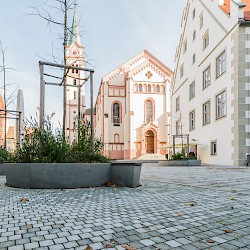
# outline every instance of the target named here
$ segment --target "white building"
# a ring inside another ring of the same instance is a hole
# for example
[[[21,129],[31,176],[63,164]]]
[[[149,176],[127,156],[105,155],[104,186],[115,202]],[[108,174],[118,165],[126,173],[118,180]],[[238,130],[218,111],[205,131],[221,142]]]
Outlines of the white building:
[[[147,153],[152,154],[166,154],[166,148],[162,147],[167,144],[169,124],[170,106],[170,84],[173,72],[150,53],[146,49],[102,78],[95,106],[95,110],[96,114],[95,119],[95,133],[96,137],[101,139],[104,144],[104,154],[112,159],[132,159]]]
[[[77,132],[78,110],[78,96],[79,90],[78,86],[84,82],[84,71],[72,69],[67,73],[66,82],[67,85],[73,85],[77,87],[67,87],[66,98],[66,137],[70,143],[77,139]],[[84,67],[84,48],[81,44],[77,18],[76,11],[75,8],[71,32],[70,35],[70,39],[67,47],[66,48],[66,55],[67,65],[79,67]],[[85,94],[84,87],[82,87],[80,93],[80,107],[81,117],[85,112]]]
[[[212,0],[189,0],[184,11],[182,21],[182,32],[176,54],[176,67],[171,92],[171,134],[189,134],[191,142],[198,142],[197,149],[197,158],[208,164],[235,165],[246,165],[247,154],[250,154],[250,67],[250,1],[246,0]]]

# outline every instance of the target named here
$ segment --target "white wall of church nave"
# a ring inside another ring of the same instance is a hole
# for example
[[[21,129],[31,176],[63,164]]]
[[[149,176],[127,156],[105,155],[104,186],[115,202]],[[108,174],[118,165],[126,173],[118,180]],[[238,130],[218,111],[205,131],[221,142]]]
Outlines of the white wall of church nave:
[[[157,94],[138,94],[134,93],[130,96],[132,97],[130,100],[131,106],[130,111],[133,112],[134,120],[134,126],[135,128],[139,127],[144,124],[145,116],[145,101],[149,99],[154,101],[154,115],[155,119],[154,120],[156,125],[158,125],[158,121],[160,117],[164,114],[165,106],[164,108],[164,103],[165,95]]]
[[[107,105],[105,105],[105,110],[104,114],[108,114],[108,118],[104,118],[105,122],[105,139],[110,143],[114,143],[114,135],[117,134],[119,135],[119,141],[120,143],[124,142],[124,126],[127,127],[129,127],[128,126],[124,124],[125,104],[125,98],[117,97],[107,97],[106,101],[107,103]],[[120,116],[121,121],[120,126],[114,126],[113,121],[113,113],[112,108],[113,110],[113,104],[116,103],[116,102],[120,104],[121,114],[121,118]]]

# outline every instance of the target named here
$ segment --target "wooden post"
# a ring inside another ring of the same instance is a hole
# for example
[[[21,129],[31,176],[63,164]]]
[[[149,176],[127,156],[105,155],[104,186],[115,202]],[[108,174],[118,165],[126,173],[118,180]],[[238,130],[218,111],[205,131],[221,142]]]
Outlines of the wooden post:
[[[94,114],[93,99],[93,72],[90,72],[90,89],[91,101],[90,105],[91,111],[91,136],[92,150],[93,155],[94,153]]]
[[[173,134],[173,155],[175,155],[175,136]]]
[[[78,89],[78,123],[77,127],[78,126],[77,130],[78,134],[78,143],[80,138],[80,133],[81,119],[80,121],[81,117],[81,86],[79,82]]]
[[[44,129],[44,107],[45,95],[45,91],[44,74],[44,65],[40,62],[39,61],[40,77],[40,122],[39,126],[40,124],[40,129]]]

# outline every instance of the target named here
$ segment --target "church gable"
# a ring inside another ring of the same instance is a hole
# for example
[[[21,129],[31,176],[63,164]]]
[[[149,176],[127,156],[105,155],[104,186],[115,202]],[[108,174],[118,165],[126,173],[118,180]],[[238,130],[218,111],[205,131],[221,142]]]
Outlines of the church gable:
[[[173,73],[173,72],[155,57],[150,53],[146,50],[143,50],[143,51],[113,71],[105,76],[104,75],[103,81],[109,81],[117,77],[121,74],[126,74],[127,72],[130,76],[131,72],[133,72],[139,70],[137,69],[143,67],[149,62],[153,65],[164,74],[169,77],[172,77]]]
[[[147,61],[145,62],[137,67],[128,74],[129,79],[130,78],[133,78],[134,81],[148,81],[161,82],[171,77],[164,72],[158,67],[154,64],[149,61]]]

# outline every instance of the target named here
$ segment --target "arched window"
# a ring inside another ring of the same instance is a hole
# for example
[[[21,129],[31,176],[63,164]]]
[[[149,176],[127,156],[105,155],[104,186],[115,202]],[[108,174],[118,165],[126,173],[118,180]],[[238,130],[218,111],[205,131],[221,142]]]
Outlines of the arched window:
[[[120,126],[120,107],[119,103],[114,103],[113,106],[113,122],[114,126]]]
[[[147,123],[153,120],[153,104],[152,100],[147,100],[145,104],[145,119],[146,123]]]
[[[114,143],[119,143],[119,134],[115,134],[114,137]]]
[[[144,84],[143,89],[144,92],[147,92],[147,86],[148,85]]]
[[[73,84],[76,85],[76,79],[74,79]]]
[[[160,92],[160,88],[158,84],[156,87],[156,92],[159,93]]]
[[[139,92],[142,92],[142,84],[139,84]]]
[[[155,85],[152,85],[152,91],[154,94],[155,90]]]
[[[72,69],[72,73],[74,73],[74,69]],[[71,65],[74,67],[74,64]]]
[[[162,84],[161,89],[161,93],[165,93],[165,88]]]
[[[148,92],[151,92],[151,85],[148,85],[148,90],[147,88]]]
[[[76,69],[76,73],[78,73],[78,69]],[[78,67],[78,65],[75,66]]]
[[[138,85],[136,84],[134,84],[134,92],[137,92],[138,90]]]

